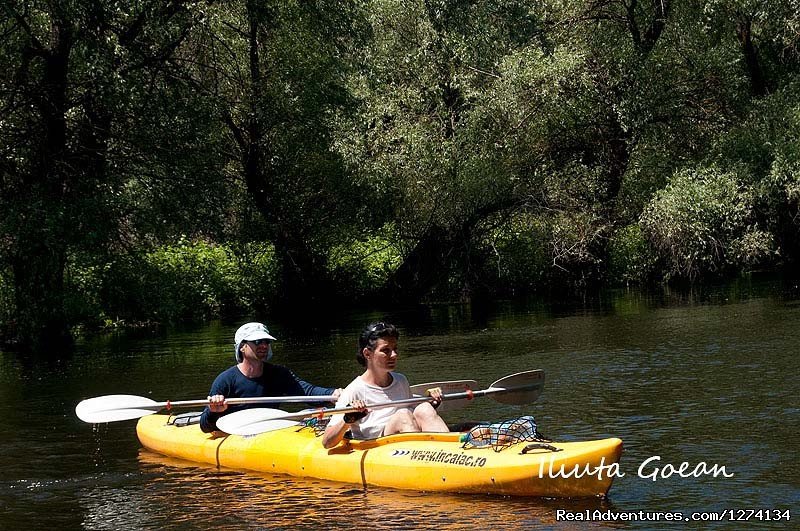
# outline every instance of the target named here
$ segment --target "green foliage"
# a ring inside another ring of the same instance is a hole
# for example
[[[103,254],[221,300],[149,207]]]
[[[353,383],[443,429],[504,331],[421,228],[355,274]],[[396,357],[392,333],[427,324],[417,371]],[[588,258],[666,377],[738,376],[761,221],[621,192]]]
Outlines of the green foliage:
[[[745,266],[758,263],[768,258],[772,250],[769,234],[755,228],[753,206],[754,197],[752,187],[745,184],[739,174],[711,167],[696,171],[681,171],[674,175],[665,189],[658,192],[643,213],[640,223],[646,238],[666,263],[668,275],[690,278],[703,274],[721,272],[728,266]]]
[[[65,285],[64,308],[69,320],[73,325],[88,328],[100,328],[106,324],[107,319],[101,298],[101,292],[103,288],[103,264],[98,262],[97,256],[87,253],[74,253],[69,256],[65,270]]]
[[[750,271],[759,267],[772,265],[772,264],[779,254],[774,236],[769,232],[755,228],[751,228],[730,242],[730,247],[727,254],[727,259],[730,265],[742,271]]]
[[[350,179],[346,178],[339,155],[330,148],[330,123],[334,114],[348,115],[354,99],[345,86],[345,76],[351,67],[355,46],[364,39],[362,3],[325,0],[318,2],[233,2],[206,6],[204,18],[182,51],[187,60],[180,63],[181,74],[192,81],[187,87],[201,102],[201,111],[207,108],[219,145],[209,153],[224,165],[224,189],[229,191],[234,207],[227,209],[230,221],[223,239],[232,240],[242,237],[238,223],[257,213],[261,223],[243,223],[248,236],[273,242],[285,267],[282,280],[288,284],[293,273],[299,278],[318,278],[328,246],[338,243],[343,232],[351,232],[363,209]]]
[[[374,2],[370,15],[374,39],[365,49],[362,72],[350,77],[350,90],[362,102],[356,114],[339,118],[334,145],[361,188],[367,190],[382,217],[376,224],[393,222],[397,228],[397,245],[404,259],[391,281],[403,292],[425,297],[434,289],[446,296],[460,293],[471,281],[477,264],[487,261],[480,244],[490,228],[484,221],[511,208],[526,190],[527,179],[521,179],[520,159],[529,155],[528,149],[518,151],[510,130],[513,119],[507,118],[493,87],[500,82],[499,64],[507,53],[524,46],[537,32],[535,11],[520,1],[475,2],[429,1],[401,2],[387,0]]]
[[[485,282],[492,286],[496,286],[503,292],[513,294],[534,291],[541,288],[553,261],[547,247],[547,228],[540,217],[527,213],[521,212],[508,219],[501,221],[481,243],[482,251],[489,257],[482,275]]]
[[[646,240],[641,228],[638,224],[631,224],[617,231],[612,237],[609,243],[609,263],[608,268],[610,280],[615,283],[634,284],[640,284],[648,282],[656,272],[655,254]]]
[[[266,304],[276,289],[276,268],[274,252],[271,246],[260,244],[245,245],[235,250],[230,247],[195,241],[182,240],[175,245],[161,247],[151,252],[120,256],[106,266],[103,272],[101,297],[109,319],[116,320],[171,322],[187,319],[202,319],[243,311],[253,306]]]
[[[276,297],[335,293],[349,297],[391,292],[416,300],[459,297],[477,291],[515,293],[563,283],[578,285],[607,278],[623,283],[734,272],[800,261],[800,46],[797,1],[622,2],[567,0],[420,0],[168,2],[47,2],[24,0],[4,4],[0,35],[0,316],[31,335],[77,323],[193,319],[262,307]]]
[[[364,239],[346,241],[334,246],[330,250],[327,262],[330,275],[336,288],[341,294],[351,298],[358,298],[380,291],[386,284],[391,274],[397,267],[401,261],[401,255],[394,241],[395,229],[389,225]]]
[[[602,240],[607,227],[601,218],[592,212],[578,211],[562,211],[548,218],[549,240],[554,265],[563,271],[571,269],[577,272],[589,271],[594,273],[602,259],[598,251],[602,248]]]
[[[798,209],[800,205],[800,99],[799,94],[800,86],[797,81],[755,102],[747,118],[718,140],[716,160],[718,164],[743,164],[748,170],[748,180],[756,195],[756,205],[760,228],[768,233],[765,237],[774,238],[783,258],[790,260],[797,260],[800,247],[797,235],[800,224]]]
[[[600,216],[578,210],[549,212],[545,215],[538,212],[518,212],[501,222],[494,224],[494,230],[479,243],[482,254],[487,257],[479,282],[489,285],[490,289],[512,294],[539,291],[554,287],[569,287],[582,286],[597,280],[596,276],[604,259],[602,252],[608,228]]]

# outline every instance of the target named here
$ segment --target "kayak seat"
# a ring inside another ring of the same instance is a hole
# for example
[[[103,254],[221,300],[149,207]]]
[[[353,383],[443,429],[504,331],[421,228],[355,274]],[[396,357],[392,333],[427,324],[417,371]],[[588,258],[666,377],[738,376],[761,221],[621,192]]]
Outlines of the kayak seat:
[[[176,414],[170,415],[170,416],[167,422],[168,425],[173,425],[177,427],[182,427],[194,424],[199,424],[202,412],[185,412],[187,413]]]

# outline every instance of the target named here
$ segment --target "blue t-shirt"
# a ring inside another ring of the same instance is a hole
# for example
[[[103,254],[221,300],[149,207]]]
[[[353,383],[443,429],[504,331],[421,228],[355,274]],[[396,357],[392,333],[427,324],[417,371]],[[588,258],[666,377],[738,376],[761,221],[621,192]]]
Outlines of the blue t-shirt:
[[[331,395],[336,389],[316,386],[302,380],[290,370],[285,367],[264,362],[264,368],[261,376],[254,378],[247,377],[234,365],[217,376],[212,385],[209,395],[222,395],[228,398],[240,398],[294,396],[314,396]],[[230,405],[224,413],[211,412],[207,406],[201,415],[200,424],[202,431],[207,433],[216,430],[216,421],[223,415],[251,407],[259,407],[259,404]]]

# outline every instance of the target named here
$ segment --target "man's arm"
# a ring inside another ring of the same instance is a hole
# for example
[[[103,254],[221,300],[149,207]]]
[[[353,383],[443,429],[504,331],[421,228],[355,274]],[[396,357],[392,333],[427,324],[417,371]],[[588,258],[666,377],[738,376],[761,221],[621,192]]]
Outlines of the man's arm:
[[[205,433],[210,433],[217,430],[216,421],[220,418],[221,414],[217,412],[213,412],[207,405],[203,411],[200,418],[200,426],[201,430]]]
[[[285,396],[319,396],[332,395],[338,397],[341,393],[341,389],[317,386],[301,379],[294,372],[287,368],[276,365],[272,365],[271,370],[275,371],[278,379],[280,379],[281,394]]]
[[[216,421],[221,417],[227,408],[227,404],[224,403],[224,397],[228,395],[232,387],[227,376],[225,371],[216,377],[209,393],[209,405],[204,408],[200,418],[200,424],[201,430],[205,433],[209,433],[217,431]],[[222,396],[222,400],[218,399]]]

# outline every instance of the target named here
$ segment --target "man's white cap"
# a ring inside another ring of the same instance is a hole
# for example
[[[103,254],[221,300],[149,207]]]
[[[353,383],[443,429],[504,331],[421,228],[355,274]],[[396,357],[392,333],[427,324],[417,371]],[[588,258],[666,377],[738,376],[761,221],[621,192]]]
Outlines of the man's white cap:
[[[277,339],[270,334],[269,331],[264,324],[256,322],[251,322],[243,325],[235,332],[235,356],[237,363],[242,361],[242,354],[240,350],[241,343],[244,341],[252,341],[260,339],[266,339],[272,341]],[[272,355],[272,350],[270,345],[267,356],[267,360],[271,359]]]

